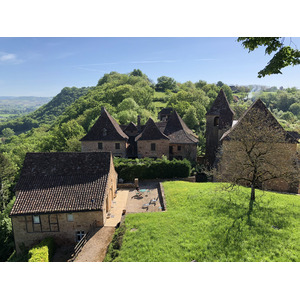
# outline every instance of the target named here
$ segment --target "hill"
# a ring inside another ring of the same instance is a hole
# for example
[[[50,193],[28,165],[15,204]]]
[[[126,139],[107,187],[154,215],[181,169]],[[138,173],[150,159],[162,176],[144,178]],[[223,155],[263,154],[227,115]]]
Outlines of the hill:
[[[9,128],[13,130],[18,134],[39,126],[43,124],[49,124],[53,123],[58,116],[64,112],[67,107],[80,97],[86,94],[89,90],[89,88],[78,88],[74,87],[70,88],[65,86],[62,91],[51,100],[48,98],[48,102],[33,112],[21,117],[12,119],[5,122],[0,123],[0,133],[5,128]],[[30,101],[35,101],[40,103],[41,99],[40,97],[27,97],[27,99],[17,99],[20,97],[6,100],[0,100],[0,106],[2,101],[6,103],[9,101],[13,101],[13,103],[29,103],[33,103]]]
[[[249,188],[240,187],[235,191],[222,189],[223,185],[219,183],[192,183],[175,181],[177,182],[163,182],[166,198],[167,212],[139,213],[126,215],[125,221],[116,234],[114,241],[110,246],[105,261],[138,262],[189,262],[195,260],[199,262],[227,262],[232,261],[239,262],[286,261],[300,261],[300,200],[300,196],[259,191],[258,203],[253,215],[253,224],[250,228],[246,223],[247,204],[250,193]],[[121,249],[118,242],[123,239]]]

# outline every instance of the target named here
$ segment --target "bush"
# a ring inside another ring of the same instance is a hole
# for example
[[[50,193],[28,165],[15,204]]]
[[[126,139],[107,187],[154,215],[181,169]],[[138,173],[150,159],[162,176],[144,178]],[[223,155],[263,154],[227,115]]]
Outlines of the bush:
[[[28,255],[28,261],[31,262],[49,262],[51,259],[53,255],[54,251],[54,241],[52,237],[47,237],[49,238],[46,238],[40,243],[29,250]]]
[[[132,181],[136,178],[142,179],[150,179],[163,178],[167,179],[174,178],[179,178],[188,177],[191,172],[191,163],[187,159],[181,160],[175,160],[159,159],[155,160],[150,158],[138,159],[131,159],[115,158],[114,160],[115,168],[120,178],[121,178],[125,181]]]

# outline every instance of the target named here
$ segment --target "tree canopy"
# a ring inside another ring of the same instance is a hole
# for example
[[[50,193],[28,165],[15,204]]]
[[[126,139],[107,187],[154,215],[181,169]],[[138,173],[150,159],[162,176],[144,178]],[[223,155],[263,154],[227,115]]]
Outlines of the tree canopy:
[[[300,64],[300,51],[291,47],[292,41],[289,46],[284,46],[284,38],[278,37],[240,37],[236,40],[239,42],[242,42],[242,45],[251,52],[261,46],[265,46],[265,54],[269,55],[273,54],[273,56],[265,68],[258,72],[258,78],[265,77],[266,75],[277,74],[282,74],[281,69],[282,69],[288,66],[294,66]]]

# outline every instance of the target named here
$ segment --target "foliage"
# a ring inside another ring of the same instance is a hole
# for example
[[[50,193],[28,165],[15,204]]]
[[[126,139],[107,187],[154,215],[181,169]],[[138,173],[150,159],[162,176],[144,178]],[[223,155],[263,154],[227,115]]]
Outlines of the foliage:
[[[298,229],[300,225],[300,207],[298,196],[259,191],[258,196],[260,209],[253,212],[253,226],[249,227],[246,223],[245,217],[247,210],[247,199],[250,189],[242,187],[229,192],[222,183],[192,183],[175,181],[177,182],[163,182],[167,205],[167,211],[163,212],[131,214],[126,215],[125,220],[126,231],[123,237],[122,245],[114,259],[108,255],[107,260],[123,262],[189,262],[193,260],[200,262],[231,262],[300,261],[300,237]]]
[[[50,262],[52,257],[54,253],[54,248],[55,246],[54,241],[52,237],[47,237],[49,238],[46,238],[41,242],[37,245],[32,248],[28,251],[28,262]]]
[[[176,83],[176,82],[173,78],[165,76],[160,76],[162,77],[157,78],[157,84],[155,86],[155,90],[159,92],[165,92],[166,90],[175,91],[177,86]]]
[[[181,160],[172,159],[171,161],[166,159],[157,159],[155,160],[150,158],[138,159],[127,159],[115,158],[114,161],[115,168],[117,172],[119,177],[126,181],[132,181],[136,178],[143,179],[169,178],[174,178],[179,177],[183,178],[189,176],[191,171],[191,164],[187,159]]]
[[[9,218],[9,214],[15,200],[13,199],[6,207],[5,209],[0,212],[0,246],[1,244],[0,251],[0,261],[6,261],[14,250],[14,242],[12,228],[11,219]]]
[[[237,42],[242,42],[242,44],[245,48],[249,50],[249,52],[253,51],[260,46],[265,46],[265,54],[269,55],[274,54],[274,55],[267,65],[263,70],[259,71],[258,76],[259,78],[264,77],[267,75],[276,74],[282,74],[281,69],[282,69],[288,66],[294,66],[300,64],[300,51],[289,46],[284,46],[284,40],[279,37],[240,37]]]

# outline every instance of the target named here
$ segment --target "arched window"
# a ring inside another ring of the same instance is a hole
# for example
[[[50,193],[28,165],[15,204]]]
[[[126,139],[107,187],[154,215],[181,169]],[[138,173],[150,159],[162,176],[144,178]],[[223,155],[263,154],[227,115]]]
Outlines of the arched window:
[[[214,126],[219,126],[219,117],[215,117],[214,120]]]

